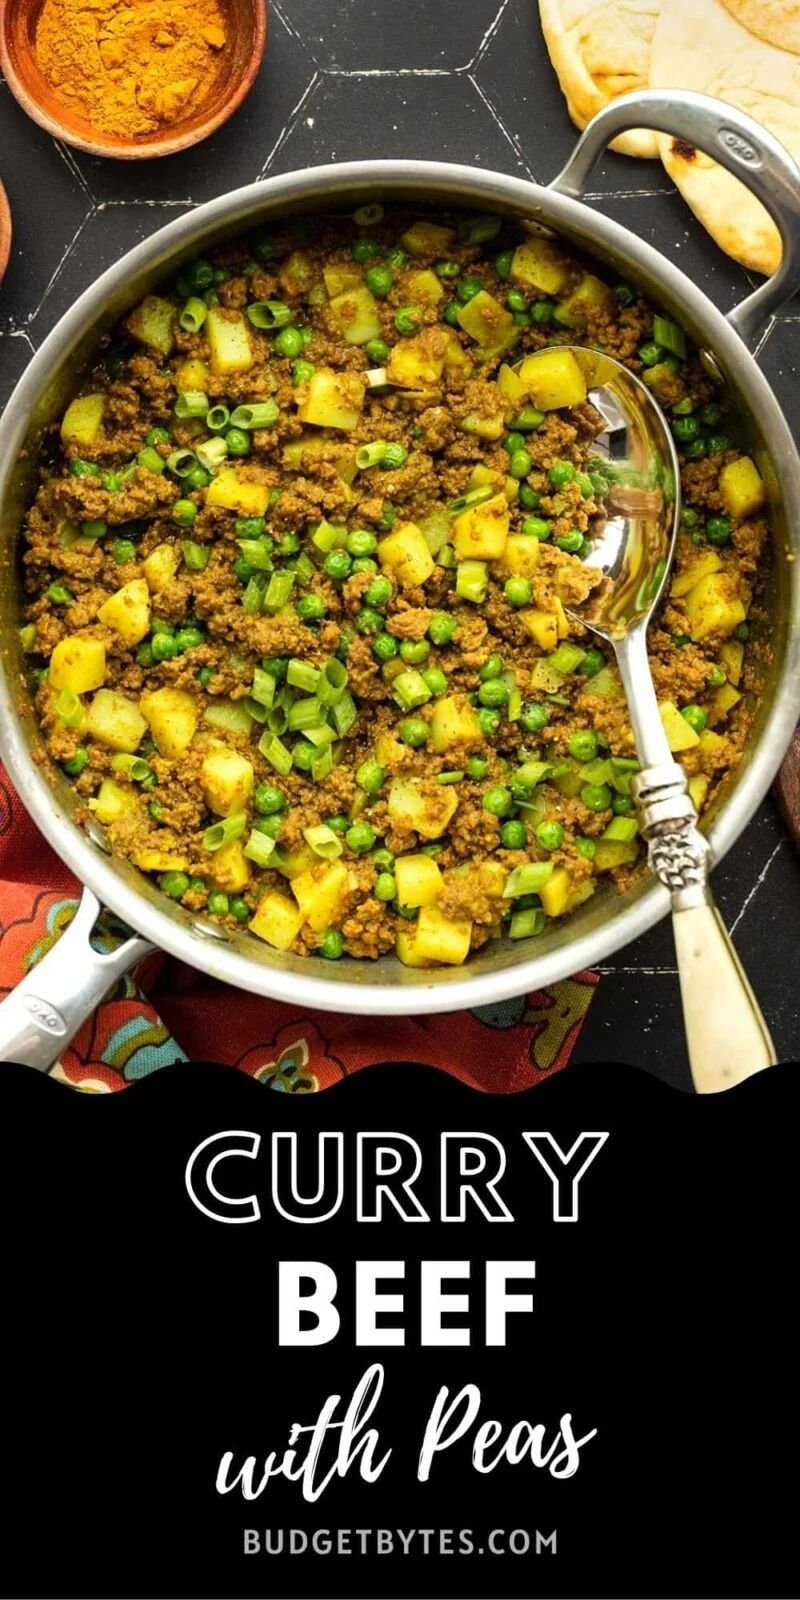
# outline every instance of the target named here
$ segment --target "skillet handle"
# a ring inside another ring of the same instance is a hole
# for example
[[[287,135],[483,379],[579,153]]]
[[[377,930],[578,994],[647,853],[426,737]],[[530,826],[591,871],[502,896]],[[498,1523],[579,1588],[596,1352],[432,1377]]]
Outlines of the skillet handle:
[[[747,114],[723,101],[691,91],[677,90],[644,90],[619,97],[601,110],[582,133],[566,165],[549,186],[555,192],[580,200],[595,163],[615,136],[637,126],[674,136],[703,151],[737,178],[761,201],[777,226],[784,250],[778,271],[729,314],[728,320],[749,347],[754,345],[771,315],[800,288],[800,170],[779,140]]]
[[[28,972],[17,987],[0,1004],[0,1062],[16,1062],[46,1073],[56,1062],[80,1027],[113,985],[126,972],[155,947],[139,936],[133,936],[108,955],[94,950],[89,940],[100,909],[99,902],[88,889],[84,889],[76,914],[53,948]]]

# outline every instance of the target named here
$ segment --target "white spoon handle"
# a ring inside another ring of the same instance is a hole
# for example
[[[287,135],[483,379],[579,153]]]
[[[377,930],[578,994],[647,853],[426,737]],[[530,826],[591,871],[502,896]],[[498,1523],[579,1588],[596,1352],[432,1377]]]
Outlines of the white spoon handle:
[[[716,906],[710,902],[676,911],[672,917],[689,1057],[695,1087],[699,1093],[713,1093],[733,1086],[776,1062],[774,1047],[756,1000]]]

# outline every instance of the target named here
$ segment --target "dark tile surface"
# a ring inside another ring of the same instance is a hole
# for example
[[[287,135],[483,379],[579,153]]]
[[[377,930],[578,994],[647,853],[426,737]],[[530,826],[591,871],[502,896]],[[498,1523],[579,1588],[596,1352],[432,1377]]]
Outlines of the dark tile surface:
[[[258,83],[234,120],[206,144],[166,161],[127,164],[99,161],[56,145],[24,116],[0,80],[0,173],[9,192],[14,222],[14,253],[0,297],[0,404],[7,395],[36,345],[79,292],[124,251],[188,206],[267,174],[324,162],[380,156],[445,159],[550,181],[566,160],[576,138],[547,58],[532,0],[318,0],[280,0],[271,7],[268,49]],[[796,976],[800,867],[773,807],[767,803],[714,876],[717,894],[784,1056],[796,1054],[800,1040],[800,998]],[[630,1060],[675,1083],[688,1083],[670,928],[663,924],[608,962],[578,1047],[580,1059],[612,1057]],[[668,183],[660,164],[607,155],[592,174],[590,201],[670,257],[727,312],[751,287],[746,274],[718,252]],[[800,302],[770,329],[760,352],[761,364],[793,423],[799,418]]]

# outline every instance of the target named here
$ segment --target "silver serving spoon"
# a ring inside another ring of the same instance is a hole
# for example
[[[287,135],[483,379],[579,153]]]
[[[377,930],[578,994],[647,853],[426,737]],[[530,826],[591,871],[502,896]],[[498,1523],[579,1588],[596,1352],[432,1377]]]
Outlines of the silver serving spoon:
[[[609,487],[603,496],[604,512],[590,532],[593,547],[584,564],[603,573],[605,579],[580,606],[567,607],[568,614],[609,643],[614,650],[626,696],[641,771],[633,782],[652,869],[669,891],[689,1057],[695,1088],[704,1094],[730,1087],[776,1061],[774,1047],[758,1005],[712,897],[709,885],[709,847],[700,830],[684,771],[672,756],[658,706],[647,653],[647,627],[665,586],[673,558],[680,513],[679,462],[664,414],[646,386],[620,363],[599,352],[573,347],[572,352],[585,374],[590,401],[606,425],[593,447]]]

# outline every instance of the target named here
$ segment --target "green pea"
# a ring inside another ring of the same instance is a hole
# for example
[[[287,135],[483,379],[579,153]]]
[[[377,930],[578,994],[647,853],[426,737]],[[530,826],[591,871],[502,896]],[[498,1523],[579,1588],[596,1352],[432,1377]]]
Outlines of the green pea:
[[[250,910],[246,901],[242,896],[235,896],[230,900],[229,907],[231,913],[237,921],[242,922],[247,921],[250,914]]]
[[[355,624],[359,632],[363,634],[373,634],[378,633],[384,628],[384,620],[380,613],[372,608],[364,606],[360,610],[355,617]]]
[[[634,809],[634,803],[633,798],[629,795],[625,795],[615,794],[612,800],[612,809],[615,815],[629,815],[633,813]]]
[[[207,470],[198,464],[194,467],[191,470],[182,480],[184,488],[188,490],[195,490],[207,487],[210,482],[210,475]]]
[[[480,669],[479,676],[482,682],[486,682],[492,679],[499,677],[503,671],[503,664],[502,659],[499,654],[493,653]]]
[[[382,575],[376,576],[365,592],[364,599],[366,604],[371,607],[384,607],[391,598],[393,591],[392,581]]]
[[[510,432],[503,441],[503,447],[508,453],[510,457],[517,451],[524,449],[525,445],[525,440],[524,435],[518,432]]]
[[[375,758],[370,758],[357,769],[356,776],[356,783],[368,794],[377,794],[383,786],[385,775],[384,770]]]
[[[723,516],[710,516],[706,524],[706,535],[709,543],[716,546],[723,546],[729,543],[731,536],[731,524],[728,518]]]
[[[228,447],[229,456],[242,457],[247,456],[251,449],[251,441],[250,434],[242,429],[232,427],[227,430],[224,437]]]
[[[345,834],[350,824],[346,815],[342,814],[328,815],[325,819],[326,825],[335,833],[339,835]]]
[[[359,854],[365,853],[373,848],[376,836],[373,828],[366,821],[358,821],[349,826],[345,835],[345,841],[350,849]]]
[[[254,574],[255,569],[248,563],[244,557],[238,557],[234,563],[234,574],[238,581],[246,584]]]
[[[392,246],[385,249],[384,254],[385,259],[392,268],[398,270],[407,265],[409,258],[407,252],[398,246]]]
[[[518,500],[521,508],[527,511],[534,511],[539,507],[540,501],[540,495],[526,482],[520,483]]]
[[[309,383],[315,374],[316,368],[314,364],[304,359],[299,359],[293,362],[291,378],[293,386]]]
[[[310,771],[313,764],[317,757],[317,750],[311,743],[304,739],[298,739],[295,744],[292,751],[294,766],[299,770],[305,772]]]
[[[514,254],[513,250],[508,249],[500,253],[495,259],[494,268],[496,274],[500,279],[504,281],[508,279],[510,275]]]
[[[301,331],[292,326],[281,328],[275,337],[273,347],[277,354],[288,359],[294,359],[300,356],[304,347],[304,343]]]
[[[443,319],[451,326],[456,327],[460,326],[459,321],[460,306],[458,302],[454,300],[447,304],[443,312]]]
[[[696,704],[691,704],[681,709],[681,714],[684,719],[695,732],[699,734],[706,728],[708,721],[708,714],[703,708]]]
[[[517,288],[513,288],[507,292],[506,303],[509,310],[516,312],[528,311],[528,302],[524,293]]]
[[[300,536],[294,532],[288,532],[281,537],[276,546],[277,554],[282,557],[290,557],[299,553],[301,549],[302,542]]]
[[[240,517],[235,520],[234,528],[237,539],[257,540],[263,537],[267,528],[264,517]]]
[[[707,442],[709,454],[721,454],[731,449],[732,442],[729,436],[722,433],[709,435]]]
[[[419,748],[426,743],[430,735],[430,729],[428,724],[424,719],[417,717],[408,717],[401,722],[398,729],[398,733],[400,740],[411,748]]]
[[[522,821],[512,820],[503,824],[500,833],[501,842],[506,849],[521,849],[527,847],[528,837],[527,829]]]
[[[354,557],[350,575],[355,575],[365,572],[374,575],[378,573],[378,567],[376,562],[370,557]]]
[[[528,701],[523,703],[519,719],[520,725],[525,732],[532,733],[540,732],[548,723],[550,719],[550,713],[547,707],[535,701]]]
[[[151,624],[151,631],[153,635],[160,634],[166,634],[173,635],[175,631],[174,625],[165,619],[157,617],[153,617]]]
[[[471,275],[462,279],[458,285],[456,291],[456,295],[461,304],[465,305],[484,289],[484,285],[479,277]]]
[[[154,635],[151,645],[152,657],[153,662],[158,663],[173,659],[179,652],[179,647],[176,638],[172,634],[160,632]]]
[[[315,593],[310,593],[299,598],[295,607],[297,616],[304,621],[319,621],[326,615],[326,605],[322,596]]]
[[[125,539],[117,539],[112,546],[112,555],[115,562],[120,565],[125,564],[135,559],[136,555],[136,548],[132,541]]]
[[[47,591],[48,597],[53,604],[67,604],[71,602],[73,598],[71,591],[65,586],[55,582],[50,584]]]
[[[504,681],[498,678],[489,680],[481,684],[478,690],[478,700],[481,706],[498,709],[506,705],[509,697],[509,691]]]
[[[190,880],[186,873],[178,871],[167,871],[159,877],[159,887],[167,896],[175,900],[180,900],[188,892]]]
[[[381,470],[397,470],[404,465],[408,457],[408,451],[402,444],[393,442],[387,445],[380,464]]]
[[[388,266],[380,264],[371,267],[365,272],[364,279],[366,286],[372,295],[377,298],[384,298],[390,293],[394,283],[394,275]]]
[[[428,627],[428,636],[434,645],[441,647],[448,645],[454,637],[456,625],[454,618],[445,612],[434,612]]]
[[[396,895],[396,881],[394,877],[391,873],[385,872],[379,874],[374,885],[373,892],[378,900],[385,902],[392,901]]]
[[[532,320],[535,324],[548,324],[553,320],[555,308],[552,302],[547,300],[540,300],[533,303],[530,309],[530,313]]]
[[[596,648],[592,648],[586,652],[583,660],[580,665],[580,670],[583,675],[589,678],[594,677],[606,664],[606,659],[602,652]]]
[[[562,845],[564,837],[564,827],[559,821],[545,820],[536,827],[536,839],[541,849],[550,852],[556,850]]]
[[[509,475],[518,480],[526,478],[531,471],[533,464],[531,455],[525,448],[514,450],[509,462]]]
[[[171,436],[169,430],[162,426],[156,426],[150,429],[146,437],[145,444],[151,448],[159,443],[171,443]]]
[[[398,641],[390,634],[386,632],[382,632],[372,639],[372,652],[380,662],[386,662],[397,656],[399,649]]]
[[[482,800],[483,808],[491,814],[499,818],[507,817],[513,808],[514,802],[510,790],[503,785],[494,785],[485,791]]]
[[[394,322],[397,332],[402,336],[411,336],[418,332],[421,326],[421,315],[418,307],[402,307],[395,313]]]
[[[213,916],[218,916],[223,917],[229,915],[230,905],[228,895],[221,891],[212,891],[209,895],[207,905],[208,912]]]
[[[684,453],[688,461],[696,461],[704,459],[708,453],[708,444],[704,439],[698,438],[687,444]]]
[[[575,839],[575,847],[579,854],[589,861],[594,860],[596,853],[596,840],[586,837],[579,837]]]
[[[715,689],[722,687],[727,681],[727,674],[715,664],[711,669],[708,680],[708,688]]]
[[[173,505],[171,514],[174,521],[180,526],[187,527],[192,525],[198,516],[198,509],[194,502],[188,499],[179,499]]]
[[[87,764],[88,760],[88,753],[84,746],[78,746],[73,757],[62,763],[63,770],[69,777],[77,777],[83,770]]]
[[[389,345],[381,338],[373,338],[364,347],[367,359],[377,367],[383,366],[388,358],[389,352]]]
[[[530,603],[533,591],[531,580],[523,576],[512,576],[504,583],[504,595],[509,604],[516,608],[525,606]]]
[[[430,643],[424,639],[418,641],[409,639],[402,642],[400,648],[400,656],[411,665],[418,666],[424,662],[430,652]]]
[[[381,847],[373,853],[373,860],[375,865],[379,870],[388,871],[392,871],[395,864],[395,855],[385,847]]]
[[[467,775],[475,781],[480,781],[487,775],[489,763],[484,757],[474,756],[467,761]]]
[[[612,798],[612,792],[609,785],[587,783],[580,789],[580,798],[585,807],[591,811],[598,812],[610,809]]]
[[[139,644],[136,651],[136,657],[138,664],[144,668],[150,668],[153,664],[152,640],[146,639]]]
[[[576,554],[580,553],[584,541],[582,533],[577,529],[572,529],[568,533],[556,536],[553,542],[556,547],[568,553]]]
[[[368,530],[355,530],[347,536],[346,547],[347,552],[353,557],[360,557],[371,556],[377,548],[377,538]],[[389,595],[391,592],[391,585],[389,585]]]
[[[445,693],[448,687],[448,680],[445,674],[439,668],[433,667],[422,672],[422,678],[432,695],[437,696]]]
[[[337,549],[330,552],[324,560],[323,570],[328,577],[337,582],[342,582],[349,576],[351,568],[351,558],[345,550]]]
[[[344,952],[344,939],[342,933],[336,929],[330,929],[323,934],[319,947],[319,953],[325,960],[337,960],[341,958]]]
[[[714,427],[719,421],[722,415],[722,409],[718,402],[714,401],[709,401],[702,406],[699,415],[703,426],[708,427]]]
[[[681,526],[690,530],[697,526],[699,518],[697,511],[689,507],[684,506],[681,508],[680,519]]]
[[[286,805],[286,799],[282,791],[276,786],[262,781],[255,790],[253,797],[254,806],[257,812],[262,815],[271,815],[283,810]]]
[[[746,644],[750,637],[750,628],[747,622],[742,622],[734,629],[732,637],[739,643]]]
[[[671,425],[676,438],[682,442],[689,442],[698,437],[700,430],[700,422],[694,415],[678,416]]]
[[[567,748],[569,753],[573,758],[581,763],[586,763],[594,760],[598,752],[598,740],[594,731],[588,729],[576,732],[569,739]]]
[[[175,637],[175,641],[178,653],[197,647],[205,642],[204,634],[199,628],[189,625],[179,630]]]
[[[486,707],[480,707],[476,714],[478,723],[484,738],[493,738],[500,726],[501,718],[499,711]]]
[[[460,264],[455,261],[443,260],[435,263],[434,270],[439,277],[445,280],[451,280],[456,278],[460,275],[461,269]]]
[[[368,236],[356,238],[351,247],[352,259],[361,264],[374,260],[380,254],[380,248],[376,241]]]
[[[575,476],[575,467],[567,461],[557,461],[549,468],[548,479],[550,484],[554,489],[559,490],[565,487],[572,482]]]

